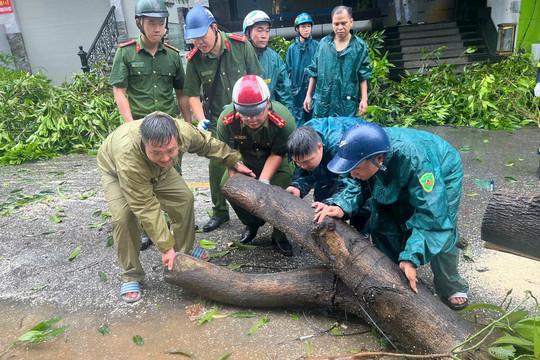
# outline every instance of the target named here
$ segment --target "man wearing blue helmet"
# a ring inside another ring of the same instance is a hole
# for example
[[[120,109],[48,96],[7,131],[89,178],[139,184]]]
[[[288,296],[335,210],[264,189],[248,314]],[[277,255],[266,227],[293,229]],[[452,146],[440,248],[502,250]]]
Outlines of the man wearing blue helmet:
[[[271,95],[271,99],[279,102],[292,112],[293,105],[289,79],[284,62],[280,55],[275,51],[267,46],[270,39],[271,18],[265,12],[258,10],[253,10],[245,18],[243,24],[243,30],[254,49],[261,64],[265,71],[262,77],[268,85]]]
[[[293,107],[292,112],[295,118],[297,127],[299,127],[312,118],[311,113],[306,112],[303,107],[303,103],[305,98],[309,83],[309,75],[305,72],[305,68],[310,65],[320,43],[312,38],[312,31],[313,21],[310,15],[306,13],[302,13],[296,17],[294,24],[295,31],[298,33],[294,43],[288,48],[286,58],[286,68],[290,78],[293,103]]]
[[[210,131],[213,137],[216,137],[216,127],[219,116],[225,106],[231,103],[234,84],[243,76],[248,74],[261,75],[264,71],[252,47],[245,36],[230,34],[220,31],[213,15],[208,9],[202,6],[194,6],[186,16],[185,40],[191,39],[196,47],[187,56],[186,80],[185,81],[184,94],[189,97],[189,104],[201,128]],[[213,208],[213,215],[209,222],[202,228],[206,232],[216,229],[223,223],[229,220],[228,206],[225,197],[221,194],[220,182],[226,168],[211,160],[209,166],[209,178]],[[200,97],[201,85],[203,90],[205,108]]]
[[[412,289],[416,292],[416,267],[430,263],[433,273],[436,293],[451,309],[460,310],[467,306],[468,282],[458,274],[459,251],[456,245],[459,239],[457,223],[463,172],[459,153],[448,143],[438,136],[422,131],[404,128],[383,128],[373,123],[363,123],[348,129],[341,138],[338,153],[328,165],[329,170],[336,173],[347,173],[356,178],[366,181],[371,197],[371,209],[370,228],[373,243],[394,261],[406,275]],[[320,222],[327,216],[344,217],[344,210],[337,206],[322,205],[316,209],[315,219]]]

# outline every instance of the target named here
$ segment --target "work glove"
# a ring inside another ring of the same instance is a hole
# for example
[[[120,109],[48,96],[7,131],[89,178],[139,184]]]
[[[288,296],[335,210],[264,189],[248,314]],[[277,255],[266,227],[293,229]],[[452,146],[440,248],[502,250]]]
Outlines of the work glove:
[[[536,97],[540,97],[540,82],[536,84],[534,91],[534,93]]]
[[[202,119],[204,120],[199,121],[197,127],[200,130],[202,130],[207,131],[211,124],[211,121],[206,119]]]

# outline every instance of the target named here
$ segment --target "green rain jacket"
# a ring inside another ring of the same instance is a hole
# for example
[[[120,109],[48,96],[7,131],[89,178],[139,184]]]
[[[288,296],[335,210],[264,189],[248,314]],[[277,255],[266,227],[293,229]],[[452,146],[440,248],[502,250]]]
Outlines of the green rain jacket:
[[[120,126],[108,136],[98,151],[98,166],[101,172],[117,177],[131,211],[135,214],[159,250],[163,253],[172,248],[175,242],[174,238],[167,226],[165,219],[161,214],[160,204],[153,192],[153,184],[165,179],[173,168],[174,164],[162,167],[149,160],[142,146],[140,131],[140,127],[143,121],[133,121]],[[210,132],[199,130],[182,120],[175,119],[179,134],[179,156],[186,152],[192,153],[212,159],[223,165],[233,167],[240,159],[240,153],[230,149],[226,144],[211,137]]]
[[[339,206],[350,216],[354,209],[358,207],[357,201],[361,201],[359,184],[347,174],[340,175],[331,172],[327,167],[328,164],[337,153],[341,137],[344,131],[358,123],[364,122],[362,119],[350,117],[333,117],[328,118],[323,118],[313,119],[303,125],[310,126],[314,128],[321,138],[323,147],[323,154],[320,165],[311,172],[298,167],[295,169],[291,186],[298,188],[300,191],[300,197],[305,197],[313,187],[314,190],[314,200]],[[343,191],[346,187],[349,191]]]
[[[267,47],[258,55],[258,58],[265,71],[262,77],[268,85],[271,95],[271,99],[279,102],[285,106],[288,110],[292,112],[293,106],[290,81],[284,62],[280,55],[275,51]]]
[[[346,48],[338,53],[335,48],[334,37],[334,31],[321,40],[316,54],[311,64],[306,70],[309,76],[317,79],[316,87],[312,97],[313,103],[313,118],[317,118],[333,116],[341,116],[354,117],[357,113],[360,100],[360,83],[370,78],[372,73],[367,46],[363,40],[356,36],[352,36],[350,41]]]
[[[402,128],[385,128],[393,148],[388,154],[384,163],[388,171],[379,171],[367,181],[372,195],[371,230],[373,242],[395,262],[410,261],[418,266],[429,263],[436,255],[453,247],[459,239],[457,220],[460,200],[463,171],[459,154],[448,142],[436,135],[418,130]]]

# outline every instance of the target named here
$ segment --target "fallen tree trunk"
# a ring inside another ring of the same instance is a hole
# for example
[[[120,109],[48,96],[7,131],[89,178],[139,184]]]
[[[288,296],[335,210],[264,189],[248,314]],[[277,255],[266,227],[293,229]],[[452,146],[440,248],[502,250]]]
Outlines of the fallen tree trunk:
[[[487,205],[482,224],[481,235],[485,247],[506,252],[540,261],[540,233],[539,229],[540,219],[540,195],[530,196],[514,195],[499,193],[494,193]]]
[[[207,262],[201,261],[185,254],[178,254],[172,271],[164,270],[164,281],[200,295],[227,304],[248,307],[323,307],[330,310],[344,310],[350,313],[363,317],[363,313],[359,307],[355,296],[336,275],[323,266],[317,266],[286,272],[267,274],[249,274],[234,272]]]
[[[306,248],[328,266],[352,290],[361,306],[367,309],[374,321],[400,348],[417,353],[443,353],[465,341],[467,337],[475,332],[473,326],[460,316],[448,308],[424,286],[419,283],[417,295],[410,288],[408,282],[397,265],[344,222],[330,219],[317,226],[313,224],[314,210],[304,201],[295,197],[276,186],[269,186],[243,175],[236,174],[224,186],[222,191],[229,200],[239,205],[283,231],[294,241]]]

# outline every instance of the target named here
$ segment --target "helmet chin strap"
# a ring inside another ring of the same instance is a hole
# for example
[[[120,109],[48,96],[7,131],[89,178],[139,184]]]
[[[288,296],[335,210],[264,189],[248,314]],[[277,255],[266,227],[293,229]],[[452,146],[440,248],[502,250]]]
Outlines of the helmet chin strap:
[[[208,52],[210,53],[216,48],[218,40],[218,34],[217,29],[213,28],[214,30],[215,37],[214,44],[210,51]]]
[[[374,165],[380,170],[384,172],[386,172],[387,171],[387,167],[382,164],[377,163],[373,157],[371,157],[370,156],[369,161]]]

